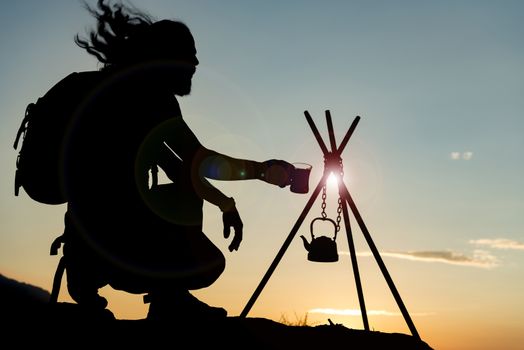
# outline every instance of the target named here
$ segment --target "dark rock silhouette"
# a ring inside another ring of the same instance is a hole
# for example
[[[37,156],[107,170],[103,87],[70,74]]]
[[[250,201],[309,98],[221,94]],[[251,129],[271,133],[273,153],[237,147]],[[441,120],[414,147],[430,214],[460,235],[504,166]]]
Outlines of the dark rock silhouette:
[[[114,318],[110,312],[97,314],[76,304],[60,303],[52,306],[48,303],[49,293],[40,288],[13,280],[0,275],[0,291],[2,310],[0,316],[3,326],[3,342],[28,346],[60,348],[72,348],[83,346],[106,348],[113,346],[120,348],[135,348],[145,346],[149,349],[166,348],[176,348],[184,343],[186,348],[200,349],[206,347],[256,349],[325,349],[331,347],[342,346],[353,349],[433,349],[427,344],[405,334],[374,332],[350,329],[338,324],[311,326],[291,326],[263,318],[251,318],[227,317],[222,322],[190,321],[178,318],[174,314],[172,322],[156,322],[149,320],[126,320]]]
[[[17,281],[0,274],[0,314],[3,320],[23,319],[30,318],[45,311],[46,304],[50,297],[50,293],[41,288]]]

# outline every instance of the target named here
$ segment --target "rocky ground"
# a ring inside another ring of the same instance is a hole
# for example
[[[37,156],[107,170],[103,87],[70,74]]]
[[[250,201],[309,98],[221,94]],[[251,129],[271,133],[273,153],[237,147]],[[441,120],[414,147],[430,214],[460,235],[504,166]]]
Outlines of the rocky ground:
[[[77,304],[59,303],[52,307],[47,303],[49,295],[45,290],[8,279],[0,275],[0,298],[3,340],[11,347],[18,346],[27,347],[78,348],[89,349],[95,347],[103,348],[116,347],[120,349],[202,349],[212,347],[219,349],[313,349],[318,350],[342,347],[346,349],[432,349],[426,343],[406,334],[390,333],[349,329],[341,325],[333,324],[313,326],[292,326],[262,318],[249,318],[229,317],[219,322],[214,321],[174,319],[168,323],[157,323],[146,320],[116,320],[110,312],[94,315],[87,310],[82,310]]]

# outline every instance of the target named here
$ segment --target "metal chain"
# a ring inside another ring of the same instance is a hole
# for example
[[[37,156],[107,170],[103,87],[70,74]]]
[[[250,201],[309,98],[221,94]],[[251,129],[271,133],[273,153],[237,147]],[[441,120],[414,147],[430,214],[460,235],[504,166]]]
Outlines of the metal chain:
[[[326,191],[326,186],[325,183],[322,189],[322,199],[321,210],[322,208],[321,215],[323,219],[324,217],[324,220],[327,216],[326,211],[325,213],[326,205],[326,196],[327,198]]]
[[[342,209],[342,200],[339,196],[338,201],[337,215],[336,222],[336,232],[339,232],[340,230],[341,215]]]
[[[337,234],[340,230],[340,226],[342,209],[342,199],[339,193],[338,204],[337,212],[336,225],[336,232]],[[340,174],[339,181],[343,181],[343,174],[344,176],[343,168],[343,164],[341,159],[339,159],[339,164]]]
[[[336,235],[340,230],[340,226],[342,210],[342,200],[340,196],[339,194],[337,211],[336,224],[335,237],[336,239]],[[326,200],[327,196],[326,191],[326,183],[322,188],[322,199],[321,210],[322,208],[321,215],[323,219],[327,219],[327,215],[325,210],[326,208]],[[340,170],[339,180],[342,181],[344,173],[343,170],[343,164],[341,158],[339,161],[339,172]]]
[[[336,223],[335,238],[336,240],[336,234],[340,231],[340,227],[342,208],[342,199],[339,193],[337,212]],[[322,199],[321,210],[322,208],[321,215],[323,219],[327,219],[327,215],[325,210],[326,208],[326,200],[327,196],[326,191],[326,183],[322,188]],[[339,159],[339,171],[340,169],[339,181],[342,181],[344,173],[343,170],[343,164],[341,159]]]

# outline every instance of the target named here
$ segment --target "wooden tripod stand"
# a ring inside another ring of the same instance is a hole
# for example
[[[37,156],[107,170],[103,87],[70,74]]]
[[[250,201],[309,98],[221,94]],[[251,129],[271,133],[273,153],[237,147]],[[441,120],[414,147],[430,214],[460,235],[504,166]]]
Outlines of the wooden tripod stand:
[[[354,244],[351,230],[348,209],[348,204],[382,273],[384,277],[412,335],[420,341],[420,337],[413,322],[389,273],[355,204],[341,176],[342,159],[341,155],[357,125],[360,119],[359,115],[355,118],[339,146],[337,148],[330,111],[325,112],[331,150],[329,151],[308,111],[304,112],[307,121],[324,155],[325,166],[323,175],[299,217],[275,258],[256,289],[241,313],[240,317],[245,318],[276,268],[299,229],[320,192],[326,183],[328,177],[332,172],[337,178],[338,187],[345,227],[359,302],[365,330],[369,331],[369,326],[364,298]]]

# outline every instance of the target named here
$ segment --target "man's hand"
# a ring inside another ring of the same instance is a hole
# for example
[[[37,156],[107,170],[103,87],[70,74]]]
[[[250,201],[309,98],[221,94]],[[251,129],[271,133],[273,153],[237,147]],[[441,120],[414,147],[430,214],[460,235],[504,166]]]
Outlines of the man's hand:
[[[294,166],[291,164],[283,160],[272,159],[262,163],[264,168],[263,173],[261,176],[262,180],[263,180],[271,184],[277,185],[282,188],[291,184],[291,176]]]
[[[236,207],[233,207],[228,210],[223,212],[223,230],[224,238],[229,238],[231,231],[232,226],[234,230],[234,234],[233,239],[228,247],[229,251],[238,250],[240,244],[242,240],[243,234],[243,224]]]

